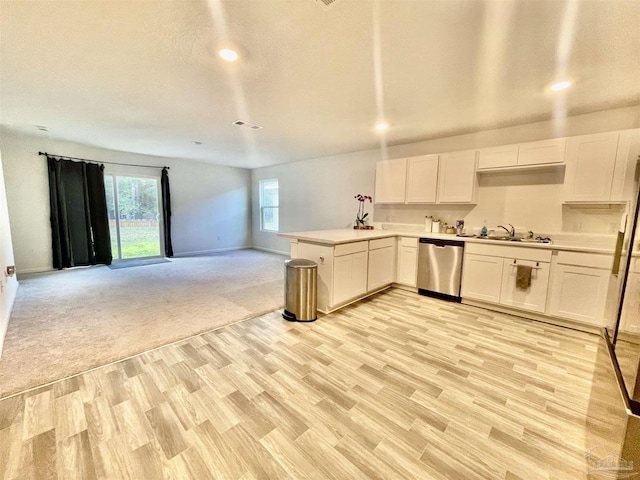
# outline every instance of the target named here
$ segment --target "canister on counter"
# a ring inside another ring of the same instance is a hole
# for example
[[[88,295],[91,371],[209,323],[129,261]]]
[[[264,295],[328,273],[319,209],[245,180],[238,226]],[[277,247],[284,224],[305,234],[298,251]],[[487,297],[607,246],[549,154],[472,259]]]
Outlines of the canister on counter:
[[[432,230],[432,220],[433,220],[432,216],[425,216],[425,226],[424,228],[425,232],[431,232]]]
[[[433,219],[432,224],[431,232],[434,233],[440,233],[440,221],[437,219]]]

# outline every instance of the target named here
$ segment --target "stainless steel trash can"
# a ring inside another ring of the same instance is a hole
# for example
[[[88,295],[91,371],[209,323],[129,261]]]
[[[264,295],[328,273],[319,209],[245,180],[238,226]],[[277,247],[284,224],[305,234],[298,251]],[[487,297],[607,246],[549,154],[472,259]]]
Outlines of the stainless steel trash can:
[[[285,261],[285,300],[284,311],[282,315],[286,320],[293,321],[311,322],[317,320],[317,264],[311,260],[303,259],[292,259]]]

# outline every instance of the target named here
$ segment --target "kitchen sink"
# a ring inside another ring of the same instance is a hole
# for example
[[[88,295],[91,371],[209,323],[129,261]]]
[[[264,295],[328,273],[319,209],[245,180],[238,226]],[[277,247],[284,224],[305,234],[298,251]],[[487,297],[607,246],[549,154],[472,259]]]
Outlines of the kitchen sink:
[[[510,242],[534,243],[539,244],[551,244],[552,242],[550,239],[546,238],[545,239],[541,238],[535,238],[531,239],[523,238],[516,238],[508,236],[493,236],[489,237],[489,236],[484,237],[480,236],[477,236],[473,238],[488,240],[492,240]]]
[[[520,239],[507,236],[478,236],[474,238],[481,239],[489,240],[508,241],[517,241]]]

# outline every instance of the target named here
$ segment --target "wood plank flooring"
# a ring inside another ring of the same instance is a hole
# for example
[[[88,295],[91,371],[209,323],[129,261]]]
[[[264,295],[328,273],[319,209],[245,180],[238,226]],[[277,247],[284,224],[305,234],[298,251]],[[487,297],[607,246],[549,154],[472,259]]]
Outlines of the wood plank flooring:
[[[276,312],[185,340],[105,367],[0,401],[0,477],[4,479],[257,479],[586,479],[585,450],[595,446],[613,449],[613,427],[600,408],[620,401],[615,390],[596,379],[610,374],[597,336],[461,305],[442,302],[394,288],[308,324],[288,323]]]

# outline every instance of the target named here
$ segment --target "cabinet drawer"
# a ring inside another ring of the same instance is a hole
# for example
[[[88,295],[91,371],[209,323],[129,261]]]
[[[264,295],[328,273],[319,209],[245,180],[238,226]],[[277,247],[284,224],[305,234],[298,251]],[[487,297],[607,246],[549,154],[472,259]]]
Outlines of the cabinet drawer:
[[[559,250],[556,263],[566,265],[572,265],[604,269],[610,269],[612,266],[613,256],[606,254],[598,254],[578,252],[560,251]]]
[[[386,247],[391,247],[394,245],[395,241],[394,237],[387,237],[389,238],[385,238],[370,240],[369,243],[369,250],[373,250]]]
[[[417,248],[418,244],[418,238],[414,237],[400,237],[400,246],[403,247],[410,247]]]
[[[334,248],[334,256],[341,256],[361,252],[366,252],[368,249],[368,241],[361,241],[359,242],[355,242],[343,244],[336,245]]]

